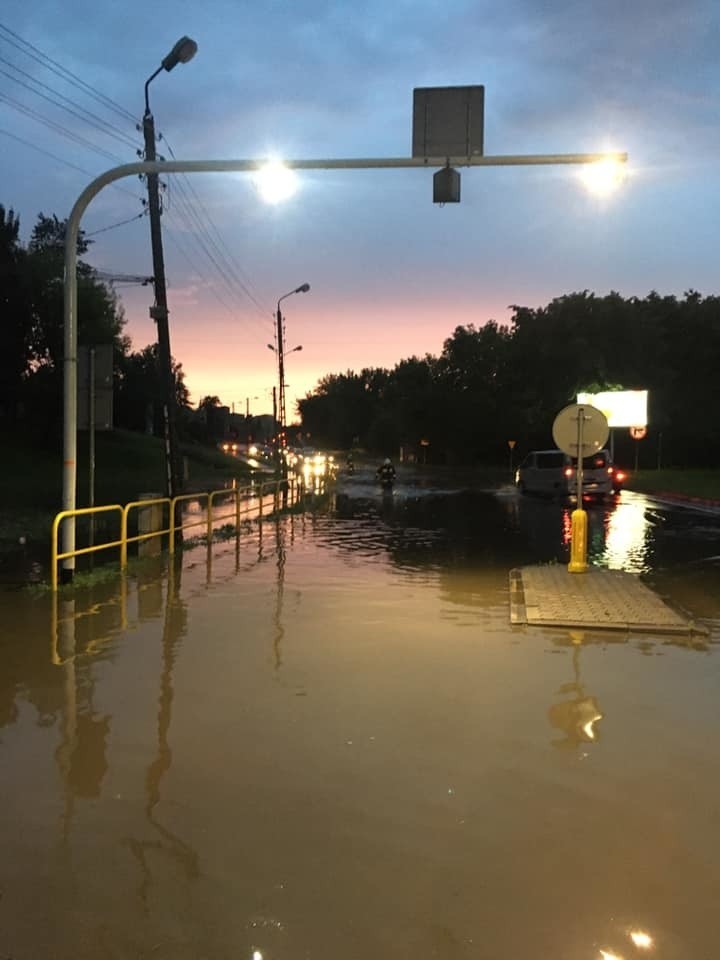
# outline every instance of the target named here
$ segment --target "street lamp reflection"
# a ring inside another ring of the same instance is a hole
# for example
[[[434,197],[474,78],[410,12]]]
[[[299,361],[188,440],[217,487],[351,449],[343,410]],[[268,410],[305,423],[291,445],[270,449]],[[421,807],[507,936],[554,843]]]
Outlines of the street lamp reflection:
[[[653,938],[649,934],[644,931],[636,930],[630,931],[630,938],[635,946],[640,949],[650,949],[654,944]]]
[[[564,734],[563,738],[551,741],[553,746],[561,748],[576,748],[585,743],[596,742],[598,737],[596,725],[604,716],[595,697],[587,695],[581,676],[580,667],[580,652],[582,644],[582,635],[570,635],[573,648],[573,680],[562,685],[559,692],[564,697],[571,696],[549,707],[548,716],[551,726]]]

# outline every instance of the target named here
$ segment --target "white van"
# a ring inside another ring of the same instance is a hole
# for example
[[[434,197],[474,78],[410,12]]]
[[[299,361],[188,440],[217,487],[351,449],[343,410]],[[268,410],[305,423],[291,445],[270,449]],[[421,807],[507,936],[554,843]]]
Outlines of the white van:
[[[515,480],[520,492],[564,498],[575,496],[577,488],[576,460],[558,450],[531,451],[516,470]],[[583,459],[583,496],[610,496],[614,490],[613,467],[608,450],[601,450]]]

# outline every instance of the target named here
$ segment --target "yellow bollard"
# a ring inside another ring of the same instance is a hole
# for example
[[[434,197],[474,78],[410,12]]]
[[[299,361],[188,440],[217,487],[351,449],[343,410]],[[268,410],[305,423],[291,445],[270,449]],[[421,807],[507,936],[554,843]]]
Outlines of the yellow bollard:
[[[571,516],[571,541],[570,562],[568,566],[568,573],[582,573],[588,571],[587,556],[587,513],[582,509],[575,509]]]

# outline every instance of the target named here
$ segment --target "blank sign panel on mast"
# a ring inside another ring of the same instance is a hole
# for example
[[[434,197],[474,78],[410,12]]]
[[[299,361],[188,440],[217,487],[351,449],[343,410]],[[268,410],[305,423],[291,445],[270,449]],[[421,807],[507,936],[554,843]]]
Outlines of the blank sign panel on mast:
[[[482,156],[484,148],[484,86],[480,85],[444,87],[415,88],[413,92],[413,122],[412,157],[459,157]]]

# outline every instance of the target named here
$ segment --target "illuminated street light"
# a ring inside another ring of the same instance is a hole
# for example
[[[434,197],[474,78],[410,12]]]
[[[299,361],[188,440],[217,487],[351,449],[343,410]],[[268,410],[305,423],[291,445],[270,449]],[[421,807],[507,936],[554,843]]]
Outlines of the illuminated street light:
[[[580,172],[579,177],[591,194],[602,197],[608,196],[616,191],[624,182],[626,175],[625,165],[614,158],[609,158],[590,164]]]
[[[282,202],[290,197],[297,191],[298,181],[294,172],[281,161],[273,160],[264,165],[255,175],[254,181],[262,199],[267,203],[274,204]]]

